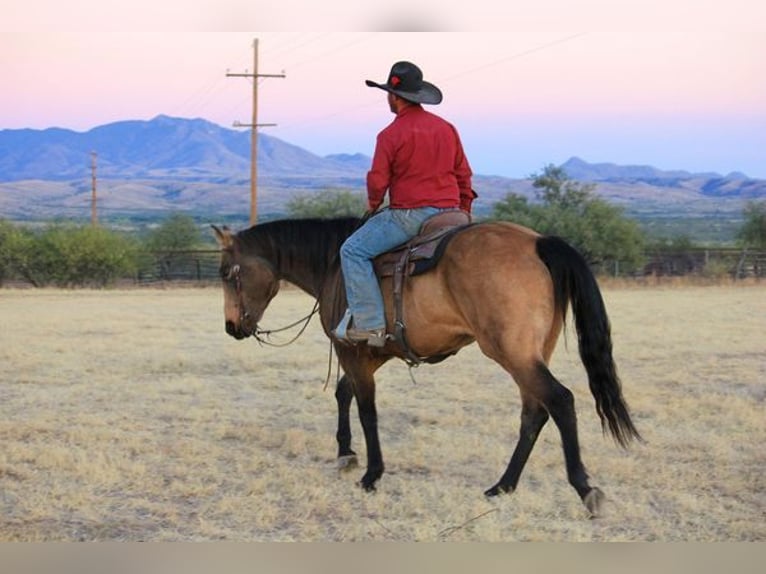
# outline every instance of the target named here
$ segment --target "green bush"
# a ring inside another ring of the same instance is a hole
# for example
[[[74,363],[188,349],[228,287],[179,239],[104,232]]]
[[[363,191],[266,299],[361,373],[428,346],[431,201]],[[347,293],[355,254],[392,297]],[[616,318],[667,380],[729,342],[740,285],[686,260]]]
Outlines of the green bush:
[[[743,212],[744,222],[738,234],[738,237],[744,246],[754,248],[760,250],[766,250],[766,200],[762,201],[752,201],[748,203]]]
[[[732,269],[730,264],[724,259],[716,259],[707,262],[701,270],[701,275],[706,278],[719,280],[731,277],[732,275]]]
[[[17,227],[5,221],[0,220],[0,285],[4,280],[20,278],[35,284],[29,274],[30,260],[34,251],[34,235],[26,229]]]
[[[571,180],[561,168],[548,165],[541,174],[532,176],[539,203],[532,204],[523,196],[510,192],[503,201],[494,204],[492,216],[496,219],[508,220],[525,226],[547,235],[557,235],[572,243],[593,265],[612,270],[619,267],[622,272],[631,272],[643,264],[645,240],[637,222],[626,217],[621,208],[592,195],[593,186],[580,184]]]
[[[297,196],[289,201],[286,207],[289,217],[302,218],[309,218],[313,217],[326,218],[349,216],[361,216],[367,208],[366,198],[363,194],[343,189],[327,189],[316,193]]]
[[[166,252],[190,250],[199,248],[202,240],[201,232],[192,217],[182,214],[172,214],[148,234],[144,243],[147,250],[157,252]]]
[[[7,222],[3,220],[0,220],[0,286],[6,278],[8,278],[12,270],[12,251],[11,246],[12,236],[16,230]]]
[[[37,234],[19,228],[7,235],[10,239],[3,242],[8,253],[4,259],[9,263],[7,269],[12,275],[26,280],[37,286],[53,285],[65,287],[84,286],[105,286],[120,278],[135,276],[137,247],[133,241],[114,232],[99,227],[53,224]]]

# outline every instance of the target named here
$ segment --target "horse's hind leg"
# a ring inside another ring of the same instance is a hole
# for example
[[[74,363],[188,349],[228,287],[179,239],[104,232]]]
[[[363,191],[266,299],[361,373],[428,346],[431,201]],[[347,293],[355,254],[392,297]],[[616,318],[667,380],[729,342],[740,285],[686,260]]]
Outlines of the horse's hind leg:
[[[569,482],[575,489],[586,507],[592,516],[598,516],[605,495],[596,487],[591,487],[588,482],[588,477],[580,455],[576,415],[573,394],[556,379],[544,364],[539,363],[537,367],[539,381],[538,392],[542,393],[540,399],[546,407],[558,428],[561,435],[568,478]]]
[[[522,391],[522,402],[521,425],[519,439],[508,466],[505,472],[497,484],[484,493],[488,496],[494,496],[506,492],[511,492],[515,490],[521,474],[541,430],[549,418],[548,413],[538,401]]]
[[[543,363],[539,362],[535,367],[523,373],[513,372],[514,378],[521,388],[523,397],[531,396],[543,407],[554,421],[560,432],[569,482],[575,489],[586,507],[593,516],[598,516],[604,496],[600,489],[590,486],[585,468],[581,459],[573,394],[554,377]],[[528,422],[522,410],[522,435],[507,470],[497,485],[486,492],[491,495],[512,489],[524,463],[534,443],[535,435],[527,434],[535,430],[539,432],[546,419],[539,413],[527,412]],[[526,398],[523,408],[530,409],[530,401]]]
[[[344,470],[356,467],[358,463],[356,454],[351,448],[350,410],[350,406],[353,399],[353,392],[349,380],[345,374],[337,382],[335,394],[338,410],[338,421],[336,437],[338,445],[338,455],[337,464],[339,469]]]

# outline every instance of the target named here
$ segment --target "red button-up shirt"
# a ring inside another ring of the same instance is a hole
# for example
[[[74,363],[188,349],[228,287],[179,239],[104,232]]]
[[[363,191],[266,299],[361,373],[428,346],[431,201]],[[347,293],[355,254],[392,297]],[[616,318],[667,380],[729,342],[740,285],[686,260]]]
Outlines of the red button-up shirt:
[[[370,208],[377,209],[383,202],[386,192],[389,192],[390,208],[407,209],[422,207],[461,208],[470,213],[471,202],[475,195],[471,188],[472,172],[464,152],[457,130],[448,122],[418,105],[410,105],[400,111],[392,123],[378,134],[371,168],[367,175],[368,200]]]

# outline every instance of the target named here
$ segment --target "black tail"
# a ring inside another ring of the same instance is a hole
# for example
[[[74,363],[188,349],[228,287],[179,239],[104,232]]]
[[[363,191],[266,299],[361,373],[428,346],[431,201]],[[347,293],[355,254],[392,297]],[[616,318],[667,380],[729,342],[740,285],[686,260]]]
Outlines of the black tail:
[[[580,356],[588,375],[589,385],[596,402],[596,407],[604,432],[608,428],[614,438],[621,446],[626,447],[634,439],[642,440],[632,421],[621,391],[621,386],[612,355],[611,329],[605,306],[596,280],[586,261],[578,251],[558,236],[540,237],[537,242],[537,254],[549,269],[553,281],[556,305],[566,317],[567,303],[571,302],[578,339]]]

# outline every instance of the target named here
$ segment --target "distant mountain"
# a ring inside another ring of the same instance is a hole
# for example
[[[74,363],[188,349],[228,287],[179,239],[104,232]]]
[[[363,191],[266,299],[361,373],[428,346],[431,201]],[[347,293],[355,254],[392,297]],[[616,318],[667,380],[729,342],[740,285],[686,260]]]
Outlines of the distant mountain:
[[[752,179],[739,172],[733,172],[724,176],[713,172],[695,173],[679,170],[664,171],[650,166],[633,165],[623,166],[610,163],[589,163],[577,157],[572,157],[560,167],[575,181],[599,183],[601,188],[606,184],[646,184],[662,188],[674,188],[694,190],[702,196],[719,197],[757,198],[766,195],[766,181]]]
[[[623,166],[610,163],[589,163],[577,157],[572,157],[561,166],[570,178],[580,181],[608,181],[612,180],[655,181],[689,179],[693,177],[722,177],[717,173],[698,174],[692,174],[688,172],[679,170],[671,171],[663,171],[650,166]]]
[[[98,127],[84,133],[56,128],[41,130],[0,130],[0,181],[39,180],[59,181],[88,177],[90,173],[90,152],[98,153],[98,174],[102,177],[135,179],[139,178],[222,179],[233,181],[249,178],[250,152],[250,132],[224,128],[202,119],[179,119],[161,115],[149,121],[123,121]],[[329,176],[362,177],[370,161],[359,155],[336,155],[323,158],[279,139],[258,133],[258,172],[264,176]]]
[[[0,217],[20,219],[87,216],[90,193],[90,153],[96,151],[100,210],[130,216],[177,211],[214,215],[246,212],[249,200],[250,132],[224,128],[202,119],[180,119],[161,115],[149,121],[123,121],[100,126],[84,133],[58,128],[43,129],[0,130]],[[663,171],[650,166],[624,166],[608,163],[589,163],[575,156],[561,166],[572,180],[596,183],[596,194],[635,213],[652,214],[687,213],[690,208],[713,216],[719,213],[740,213],[745,200],[766,198],[766,182],[739,174],[693,173],[682,171]],[[286,204],[293,196],[331,187],[362,190],[371,159],[363,154],[336,154],[322,157],[274,137],[258,133],[259,213],[283,213]],[[474,176],[474,186],[480,195],[474,205],[479,214],[489,214],[494,204],[512,192],[534,200],[536,194],[530,180],[478,175]]]

